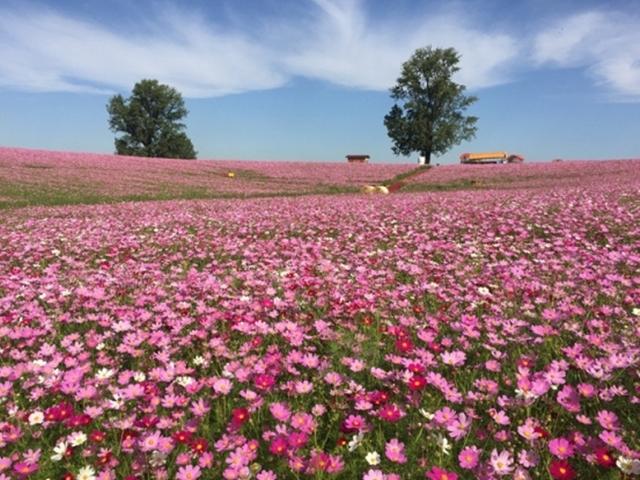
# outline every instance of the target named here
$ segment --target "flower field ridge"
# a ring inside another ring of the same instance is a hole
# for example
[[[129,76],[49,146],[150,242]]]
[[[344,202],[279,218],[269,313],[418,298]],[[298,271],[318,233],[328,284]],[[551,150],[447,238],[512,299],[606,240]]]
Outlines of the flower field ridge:
[[[362,184],[380,182],[412,169],[414,165],[400,164],[370,164],[279,162],[204,160],[192,161],[36,150],[0,147],[0,205],[10,208],[16,206],[97,203],[125,200],[181,199],[221,197],[238,197],[356,191]]]
[[[321,479],[631,479],[640,473],[640,172],[629,161],[624,182],[607,184],[588,175],[566,187],[409,193],[377,198],[354,195],[153,202],[15,209],[0,212],[0,479],[26,479]]]
[[[510,188],[540,188],[558,186],[573,186],[578,187],[590,183],[596,183],[625,184],[634,182],[636,177],[629,172],[640,169],[640,159],[628,159],[626,160],[583,161],[570,161],[535,163],[485,165],[447,165],[429,169],[417,175],[410,177],[408,190],[417,190],[421,188],[431,190],[439,187]]]

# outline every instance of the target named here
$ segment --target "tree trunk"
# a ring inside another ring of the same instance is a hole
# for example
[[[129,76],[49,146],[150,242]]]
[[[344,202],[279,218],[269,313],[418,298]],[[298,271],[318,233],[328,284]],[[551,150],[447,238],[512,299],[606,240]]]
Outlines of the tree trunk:
[[[422,155],[425,159],[425,164],[428,165],[430,164],[431,156],[431,152],[429,151],[425,152],[424,150],[422,153],[421,151],[421,157]]]

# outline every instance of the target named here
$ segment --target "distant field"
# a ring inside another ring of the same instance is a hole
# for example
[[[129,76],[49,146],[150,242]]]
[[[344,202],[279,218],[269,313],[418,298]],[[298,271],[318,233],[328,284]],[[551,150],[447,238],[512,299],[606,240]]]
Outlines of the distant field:
[[[582,161],[573,161],[495,165],[446,165],[429,169],[407,179],[403,191],[431,191],[455,189],[492,189],[535,188],[582,186],[590,184],[628,184],[637,181],[640,168],[640,159],[630,160]]]
[[[640,171],[640,160],[572,161],[553,163],[528,163],[516,165],[454,165],[420,168],[412,164],[367,164],[206,160],[191,161],[120,156],[101,154],[75,153],[0,147],[0,208],[109,203],[125,201],[268,197],[316,194],[356,193],[365,184],[395,185],[403,192],[564,187],[591,184],[628,184],[636,179],[634,172]],[[233,179],[227,175],[233,171]]]
[[[50,205],[103,203],[127,200],[152,200],[222,198],[353,192],[365,183],[379,183],[413,169],[415,165],[401,164],[371,164],[275,162],[205,160],[191,161],[160,159],[8,148],[0,148],[0,208],[6,208],[31,205]],[[234,172],[235,178],[228,178],[228,172]]]

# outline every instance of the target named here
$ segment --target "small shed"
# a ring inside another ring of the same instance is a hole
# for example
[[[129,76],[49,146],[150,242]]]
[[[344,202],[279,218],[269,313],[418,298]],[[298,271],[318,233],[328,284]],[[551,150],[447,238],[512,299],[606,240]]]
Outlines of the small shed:
[[[363,154],[348,154],[346,156],[348,163],[367,163],[370,157],[369,155]]]

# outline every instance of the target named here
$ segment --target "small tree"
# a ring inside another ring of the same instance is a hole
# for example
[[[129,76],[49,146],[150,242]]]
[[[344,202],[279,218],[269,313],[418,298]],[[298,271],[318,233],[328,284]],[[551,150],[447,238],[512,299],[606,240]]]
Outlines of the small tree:
[[[117,133],[123,133],[115,141],[116,153],[122,155],[131,155],[138,156],[194,159],[196,155],[192,142],[183,131],[185,125],[180,122],[188,113],[181,95],[178,91],[169,86],[161,84],[156,80],[149,80],[145,79],[135,84],[131,97],[125,100],[121,95],[116,95],[111,98],[107,106],[110,129]]]
[[[471,139],[475,135],[477,118],[463,115],[464,110],[475,101],[476,97],[464,95],[465,87],[452,81],[452,76],[458,69],[459,55],[453,48],[441,49],[426,47],[417,50],[409,60],[403,64],[402,72],[391,92],[391,97],[397,102],[383,120],[393,144],[392,150],[396,154],[408,155],[412,152],[418,152],[425,157],[428,165],[432,154],[442,154],[461,141]]]

